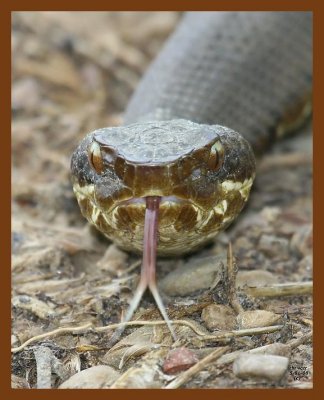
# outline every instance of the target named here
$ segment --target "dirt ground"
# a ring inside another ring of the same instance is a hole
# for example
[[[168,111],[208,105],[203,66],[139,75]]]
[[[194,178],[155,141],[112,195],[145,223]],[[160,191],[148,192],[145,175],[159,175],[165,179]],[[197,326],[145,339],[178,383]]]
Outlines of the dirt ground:
[[[182,258],[158,260],[158,276],[171,319],[180,322],[175,325],[178,341],[174,344],[165,325],[149,324],[161,318],[149,293],[145,296],[134,318],[140,323],[126,328],[121,341],[110,349],[109,340],[113,332],[109,325],[119,322],[138,280],[140,257],[122,252],[90,226],[81,215],[71,187],[69,169],[71,154],[83,136],[96,128],[121,124],[123,111],[144,70],[180,17],[178,13],[118,12],[114,13],[80,12],[21,12],[13,14],[12,161],[12,388],[63,387],[72,375],[75,380],[70,387],[92,387],[112,387],[250,388],[263,387],[312,388],[312,140],[310,123],[295,135],[277,144],[258,164],[258,175],[249,204],[236,223],[204,250]],[[242,352],[270,344],[282,344],[279,354],[290,359],[283,377],[276,380],[258,378],[251,374],[245,378],[233,372],[233,363]],[[226,258],[229,240],[232,244],[239,275]],[[89,376],[76,374],[101,365],[100,373]],[[219,309],[215,305],[222,306],[228,317],[213,316]],[[18,348],[29,338],[35,338],[26,347]],[[251,311],[247,323],[242,316]],[[183,363],[183,354],[191,360]],[[38,337],[58,329],[56,333]]]

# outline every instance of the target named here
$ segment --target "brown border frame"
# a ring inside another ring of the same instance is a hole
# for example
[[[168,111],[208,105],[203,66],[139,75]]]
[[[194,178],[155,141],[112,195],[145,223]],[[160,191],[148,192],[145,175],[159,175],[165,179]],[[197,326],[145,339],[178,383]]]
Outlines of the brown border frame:
[[[5,283],[1,291],[1,346],[2,364],[0,391],[4,399],[31,399],[56,398],[57,394],[56,390],[24,390],[10,389],[10,362],[11,358],[10,347],[10,277],[11,243],[10,234],[11,220],[10,216],[11,182],[10,174],[11,160],[11,142],[10,138],[11,122],[10,100],[11,96],[11,11],[38,11],[42,10],[63,11],[71,10],[76,11],[82,10],[89,11],[99,10],[122,11],[138,11],[157,10],[161,11],[178,10],[262,10],[266,11],[293,10],[299,11],[306,10],[314,11],[314,81],[316,85],[314,93],[314,210],[316,221],[320,220],[323,213],[321,206],[323,199],[320,171],[320,152],[324,147],[322,142],[324,135],[320,134],[322,119],[318,117],[320,108],[323,83],[322,82],[323,60],[320,53],[320,37],[323,38],[324,22],[320,0],[249,0],[243,1],[239,0],[199,1],[164,1],[160,0],[153,3],[140,0],[111,3],[95,0],[90,3],[81,0],[74,4],[69,4],[65,1],[59,0],[50,0],[46,1],[32,0],[27,1],[17,0],[10,3],[0,5],[0,27],[2,80],[1,84],[3,96],[1,105],[3,134],[1,138],[2,150],[2,155],[0,159],[0,166],[2,194],[0,198],[1,221],[0,228],[2,234],[0,242],[0,251],[2,263],[2,279]],[[323,385],[318,368],[324,351],[320,341],[320,332],[323,325],[320,314],[320,292],[323,270],[320,265],[320,223],[314,225],[314,241],[315,287],[314,292],[315,302],[315,331],[314,340],[317,344],[314,356],[314,388],[306,391],[302,390],[284,389],[279,390],[263,389],[246,390],[242,389],[224,389],[204,390],[201,396],[212,398],[216,396],[239,396],[239,398],[268,398],[277,397],[298,399],[308,396],[318,396],[321,392]],[[114,399],[130,396],[132,400],[136,398],[164,397],[163,390],[147,390],[141,391],[129,389],[125,392],[124,390],[114,391],[112,395]],[[63,390],[58,394],[62,398],[70,398],[75,396],[79,399],[88,399],[90,395],[99,398],[106,398],[112,393],[101,390],[79,390],[69,391]],[[182,394],[189,398],[196,398],[198,388],[175,393],[171,391],[166,395],[174,398]]]

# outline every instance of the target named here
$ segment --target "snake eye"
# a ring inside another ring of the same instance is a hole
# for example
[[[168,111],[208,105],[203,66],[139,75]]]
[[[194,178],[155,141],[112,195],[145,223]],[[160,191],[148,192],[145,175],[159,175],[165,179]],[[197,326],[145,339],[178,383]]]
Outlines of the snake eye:
[[[104,169],[104,165],[103,160],[101,154],[101,150],[99,144],[95,142],[92,142],[90,146],[88,152],[89,159],[90,163],[93,168],[98,174],[102,173]]]
[[[208,166],[211,170],[216,170],[222,165],[224,156],[224,149],[220,141],[218,141],[212,145],[210,151],[209,157],[207,162]]]

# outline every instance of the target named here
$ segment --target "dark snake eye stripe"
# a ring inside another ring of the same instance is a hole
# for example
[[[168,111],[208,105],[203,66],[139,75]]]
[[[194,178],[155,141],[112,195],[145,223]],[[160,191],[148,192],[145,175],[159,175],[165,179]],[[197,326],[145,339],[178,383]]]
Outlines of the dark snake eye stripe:
[[[275,139],[295,127],[310,113],[312,86],[312,15],[308,12],[200,12],[187,14],[142,79],[126,110],[124,126],[100,129],[87,135],[74,152],[71,163],[73,187],[83,215],[103,233],[124,249],[139,252],[144,251],[141,283],[126,319],[130,318],[145,288],[149,286],[165,318],[166,314],[155,287],[155,254],[168,255],[182,254],[197,249],[213,238],[236,218],[247,201],[255,174],[254,154],[261,155]]]

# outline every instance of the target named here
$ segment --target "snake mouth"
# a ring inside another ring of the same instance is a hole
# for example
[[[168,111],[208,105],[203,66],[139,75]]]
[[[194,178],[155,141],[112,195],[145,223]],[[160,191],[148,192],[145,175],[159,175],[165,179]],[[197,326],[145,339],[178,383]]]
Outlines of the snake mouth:
[[[159,228],[160,234],[163,237],[169,234],[164,232],[177,230],[179,232],[187,230],[198,226],[200,221],[203,219],[204,210],[199,207],[190,199],[183,199],[173,195],[169,196],[152,196],[154,197],[159,198]],[[147,196],[134,198],[118,202],[110,213],[113,220],[118,220],[120,230],[121,229],[129,229],[130,226],[139,227],[135,229],[143,228],[145,221],[145,213],[147,201],[151,196]]]
[[[183,199],[179,197],[174,195],[164,196],[159,196],[147,195],[145,196],[132,198],[118,202],[114,208],[117,207],[128,205],[133,205],[146,206],[146,199],[149,197],[158,197],[160,198],[160,202],[159,204],[160,208],[163,207],[170,205],[170,203],[173,205],[183,205],[188,204],[196,206],[194,207],[199,207],[190,199]]]

